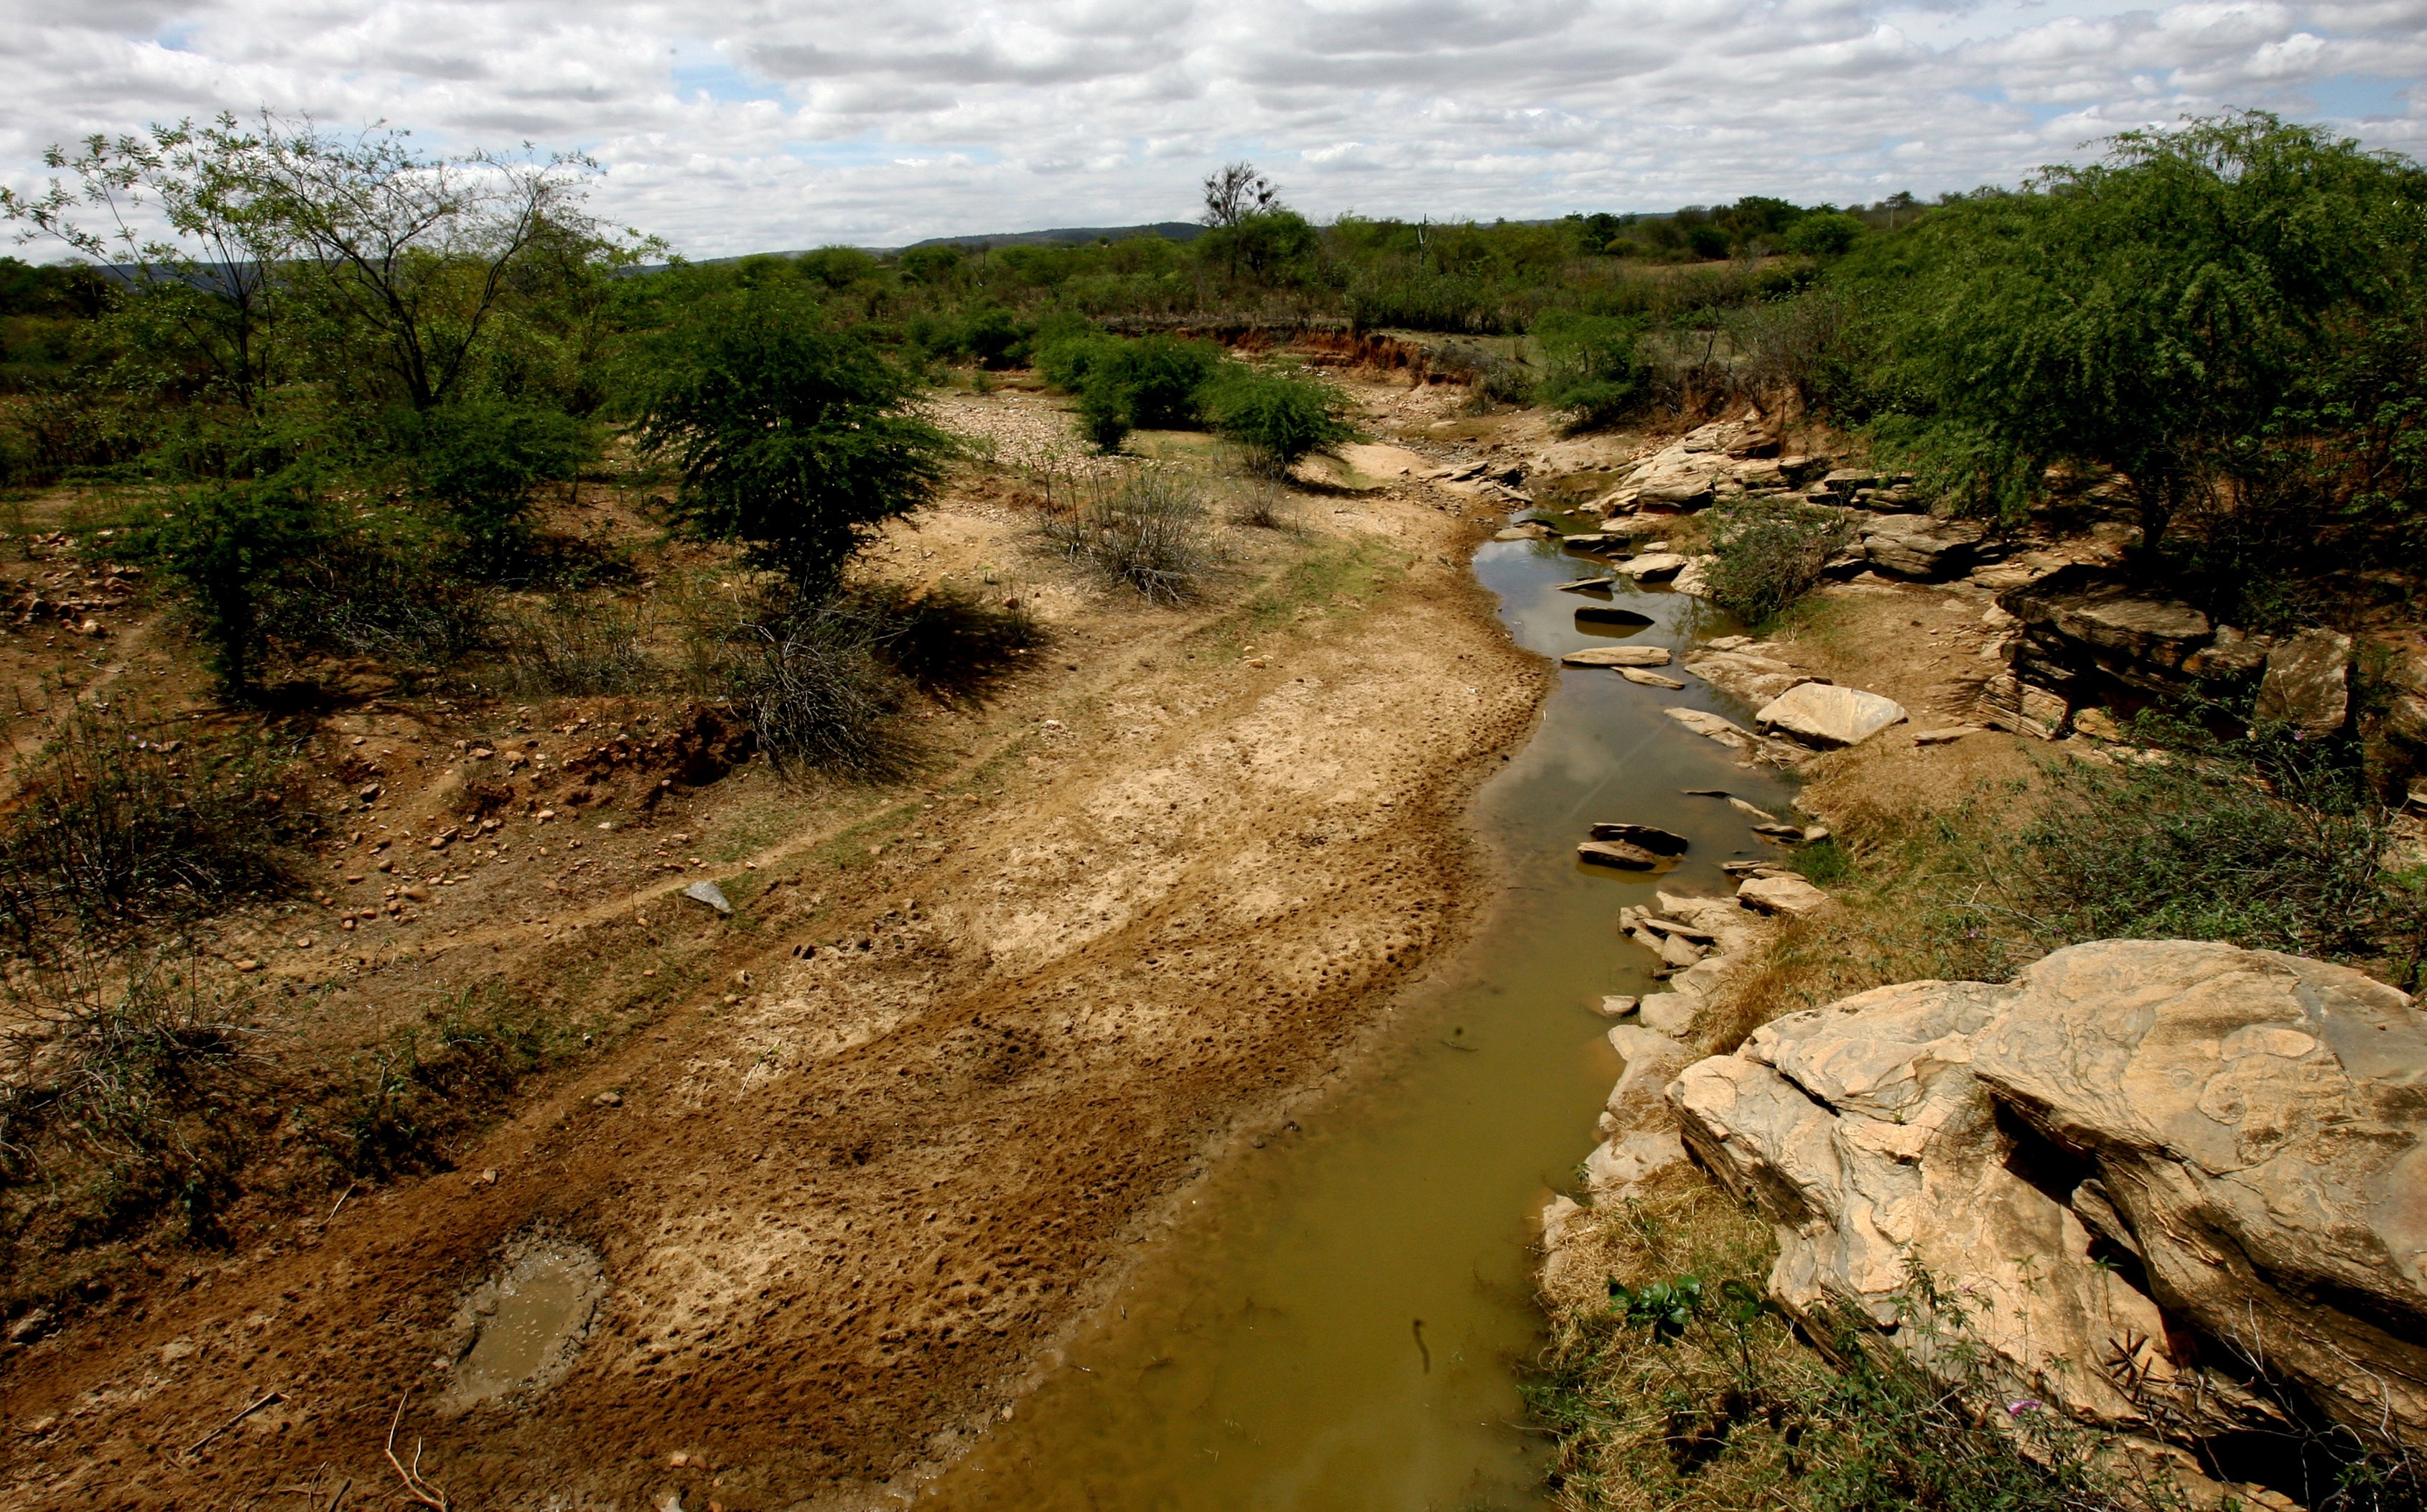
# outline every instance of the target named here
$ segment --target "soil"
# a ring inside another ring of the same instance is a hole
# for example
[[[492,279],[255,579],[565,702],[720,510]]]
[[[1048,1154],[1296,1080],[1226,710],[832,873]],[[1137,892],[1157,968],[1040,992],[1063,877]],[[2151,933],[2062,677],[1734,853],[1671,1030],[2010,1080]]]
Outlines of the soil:
[[[220,921],[214,966],[340,1054],[481,990],[542,1003],[592,1032],[594,1045],[424,1178],[252,1199],[230,1250],[136,1244],[84,1314],[0,1354],[0,1506],[253,1506],[352,1486],[348,1506],[399,1499],[385,1442],[456,1505],[843,1506],[884,1502],[887,1482],[949,1455],[1021,1393],[1035,1360],[1111,1288],[1208,1162],[1275,1117],[1317,1118],[1393,992],[1459,939],[1489,879],[1463,817],[1472,789],[1528,730],[1549,670],[1507,641],[1464,563],[1505,508],[1415,481],[1425,459],[1379,446],[1298,498],[1298,529],[1233,532],[1234,572],[1203,604],[1155,610],[1034,554],[1029,467],[1051,460],[1055,404],[1013,387],[945,401],[949,421],[1002,447],[871,556],[871,572],[1024,599],[1052,636],[990,699],[939,700],[916,717],[927,766],[906,784],[855,785],[779,779],[713,707],[624,698],[481,705],[381,695],[318,717],[309,742],[325,790],[359,815],[314,861],[317,896]],[[508,1260],[541,1241],[584,1246],[611,1287],[561,1385],[462,1409],[445,1406],[472,1300]],[[1541,441],[1539,415],[1449,423],[1455,391],[1363,383],[1371,428],[1442,458]],[[131,610],[94,642],[124,653],[168,633]],[[679,893],[714,879],[736,907],[728,919]]]

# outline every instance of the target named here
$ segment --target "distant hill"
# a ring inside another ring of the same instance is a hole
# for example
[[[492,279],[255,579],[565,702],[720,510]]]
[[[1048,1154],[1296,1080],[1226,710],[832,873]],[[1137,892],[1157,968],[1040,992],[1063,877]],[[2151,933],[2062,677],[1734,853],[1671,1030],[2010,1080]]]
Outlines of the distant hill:
[[[974,236],[966,235],[934,237],[911,245],[915,247],[983,244],[988,246],[1084,244],[1101,240],[1116,241],[1132,236],[1154,235],[1172,241],[1188,242],[1203,235],[1207,228],[1193,221],[1168,221],[1149,224],[1102,228],[1070,228]]]

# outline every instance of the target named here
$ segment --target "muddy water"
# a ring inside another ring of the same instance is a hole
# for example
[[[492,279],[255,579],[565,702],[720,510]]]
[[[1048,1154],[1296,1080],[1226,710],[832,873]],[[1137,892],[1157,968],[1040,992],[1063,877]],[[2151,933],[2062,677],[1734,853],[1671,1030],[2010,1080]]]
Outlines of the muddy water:
[[[1526,1422],[1517,1384],[1542,1334],[1529,1291],[1535,1215],[1553,1189],[1575,1190],[1599,1110],[1620,1068],[1592,1004],[1651,986],[1652,958],[1615,929],[1620,905],[1650,900],[1654,887],[1718,893],[1729,887],[1718,862],[1761,854],[1739,811],[1681,789],[1721,788],[1776,808],[1789,796],[1778,779],[1660,715],[1681,703],[1744,720],[1744,707],[1690,678],[1684,693],[1637,686],[1605,670],[1565,670],[1533,740],[1480,794],[1474,822],[1504,854],[1506,885],[1467,949],[1400,1002],[1388,1062],[1359,1089],[1316,1103],[1207,1180],[1107,1314],[1082,1332],[1051,1376],[920,1498],[940,1508],[1391,1512],[1539,1505],[1545,1444]],[[1592,565],[1545,544],[1486,545],[1475,568],[1522,643],[1551,655],[1595,643],[1687,645],[1728,628],[1696,599],[1621,583],[1608,598],[1556,592]],[[1593,821],[1653,822],[1691,837],[1684,863],[1654,881],[1579,865],[1572,850]],[[1579,624],[1574,611],[1592,603],[1641,610],[1648,626]]]

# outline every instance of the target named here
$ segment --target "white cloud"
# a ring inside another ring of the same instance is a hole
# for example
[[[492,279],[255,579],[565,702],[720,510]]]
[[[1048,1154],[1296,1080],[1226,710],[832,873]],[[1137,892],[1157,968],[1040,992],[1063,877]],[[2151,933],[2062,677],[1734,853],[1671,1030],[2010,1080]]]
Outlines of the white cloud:
[[[603,165],[593,203],[608,219],[662,233],[692,255],[1061,224],[1115,224],[1191,215],[1197,176],[1225,157],[1251,156],[1309,213],[1542,216],[1576,209],[1659,208],[1755,193],[1843,201],[2008,182],[2110,131],[2245,104],[2331,122],[2374,144],[2418,152],[2427,131],[2427,0],[2193,0],[2132,9],[2089,0],[748,0],[715,8],[616,0],[0,0],[0,181],[31,185],[47,143],[263,104],[345,126],[385,119],[432,146],[580,148]]]

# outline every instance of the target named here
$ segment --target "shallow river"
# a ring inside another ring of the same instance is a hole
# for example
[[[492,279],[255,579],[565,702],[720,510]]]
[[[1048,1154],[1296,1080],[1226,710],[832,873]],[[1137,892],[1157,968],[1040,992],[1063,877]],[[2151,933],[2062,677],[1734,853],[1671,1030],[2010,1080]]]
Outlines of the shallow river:
[[[1355,1090],[1319,1101],[1216,1172],[1142,1262],[1115,1308],[1080,1333],[1061,1368],[920,1498],[934,1506],[1177,1512],[1397,1512],[1539,1506],[1548,1446],[1526,1422],[1518,1383],[1544,1331],[1528,1289],[1537,1213],[1553,1189],[1577,1190],[1600,1108],[1620,1068],[1592,1007],[1604,993],[1641,994],[1653,962],[1614,924],[1621,903],[1650,901],[1653,888],[1718,893],[1730,886],[1718,863],[1760,854],[1740,812],[1681,789],[1721,788],[1779,809],[1789,792],[1774,773],[1736,766],[1734,754],[1660,716],[1681,703],[1745,720],[1745,707],[1689,676],[1683,693],[1637,686],[1605,670],[1564,670],[1533,740],[1480,792],[1474,822],[1505,855],[1505,884],[1467,946],[1401,1000],[1385,1062]],[[1593,566],[1547,544],[1485,545],[1475,567],[1521,642],[1550,655],[1611,642],[1686,647],[1728,628],[1700,600],[1621,583],[1613,599],[1556,591]],[[1573,848],[1594,821],[1653,822],[1691,837],[1688,856],[1656,882],[1578,864]],[[1634,631],[1577,623],[1574,610],[1595,603],[1637,609],[1655,622]]]

